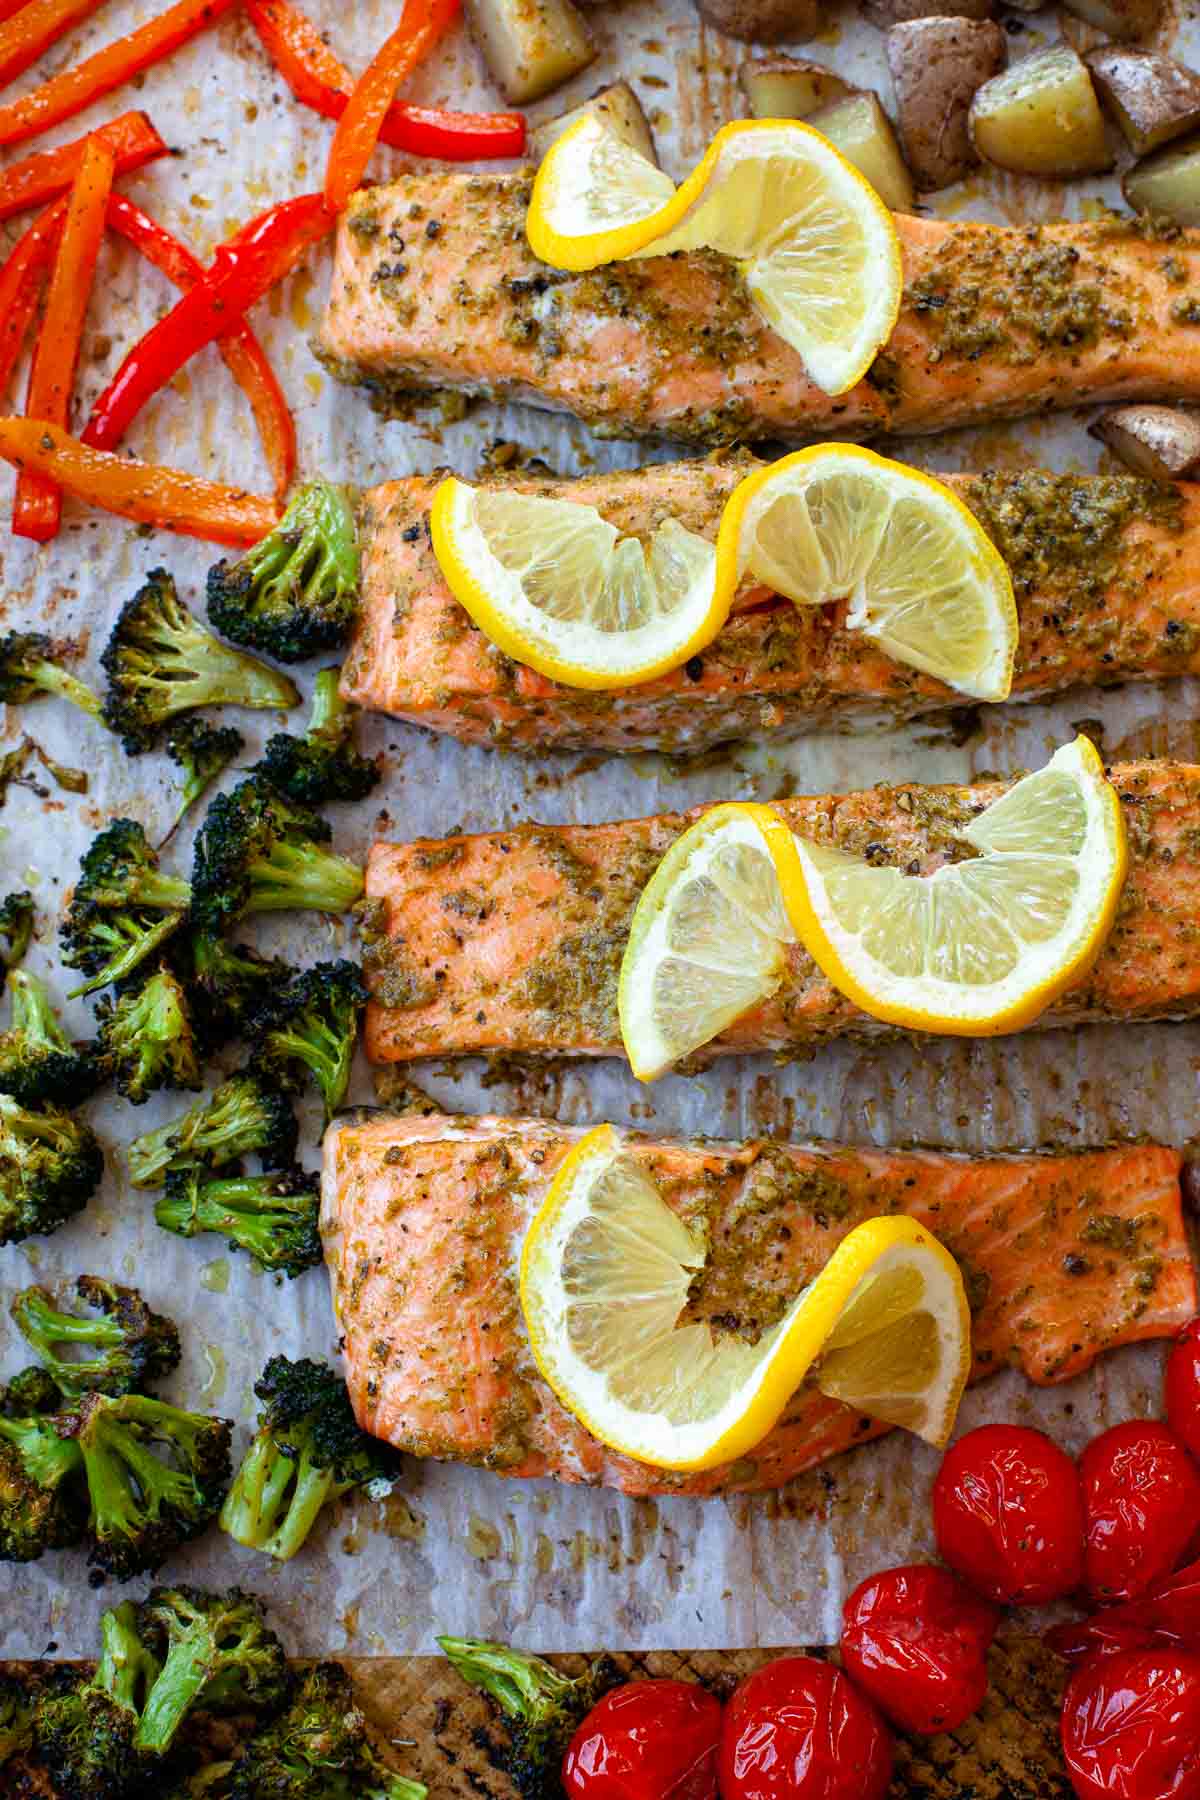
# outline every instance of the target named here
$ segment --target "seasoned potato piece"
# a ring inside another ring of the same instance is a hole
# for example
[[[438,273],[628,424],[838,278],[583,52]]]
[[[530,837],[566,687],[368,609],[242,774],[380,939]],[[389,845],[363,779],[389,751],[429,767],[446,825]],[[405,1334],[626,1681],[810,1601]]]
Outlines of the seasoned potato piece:
[[[993,15],[992,0],[863,0],[862,12],[875,24],[885,30],[895,24],[933,16],[987,19]],[[1046,0],[1038,0],[1038,4],[1043,4]]]
[[[1123,177],[1122,186],[1126,200],[1136,210],[1160,215],[1184,226],[1200,226],[1200,137],[1194,137],[1179,145],[1162,150],[1134,167]]]
[[[970,112],[970,131],[976,149],[986,160],[1013,172],[1058,178],[1101,172],[1112,165],[1103,121],[1090,74],[1078,54],[1069,46],[1059,45],[1024,59],[1005,73],[997,75],[976,93]]]
[[[706,21],[725,34],[746,41],[771,43],[786,39],[795,42],[805,41],[818,33],[824,21],[819,0],[697,0],[698,10]]]
[[[1161,405],[1130,405],[1105,413],[1089,427],[1090,433],[1104,443],[1129,467],[1139,473],[1164,482],[1180,479],[1194,474],[1200,464],[1200,416],[1183,410]]]
[[[542,97],[592,62],[597,53],[583,19],[570,0],[465,0],[465,16],[471,33],[504,97],[511,103],[527,103]]]
[[[622,80],[601,89],[580,105],[539,125],[531,134],[530,143],[531,154],[539,160],[568,127],[585,115],[596,115],[609,132],[657,166],[658,155],[650,125],[640,101],[628,83]]]
[[[970,139],[967,121],[973,95],[1006,64],[1006,37],[994,22],[932,17],[894,25],[887,33],[887,56],[897,100],[899,130],[907,161],[919,190],[940,189],[961,178],[978,160]]]
[[[1106,46],[1088,53],[1085,58],[1102,103],[1113,118],[1130,148],[1141,157],[1167,142],[1200,126],[1200,75],[1171,58],[1147,51]]]
[[[897,211],[911,210],[915,199],[913,185],[888,117],[874,92],[853,95],[811,116],[808,123],[825,135],[849,162],[859,169],[889,207]]]
[[[739,72],[739,81],[755,118],[802,119],[856,91],[848,83],[821,63],[777,55],[743,63]]]
[[[1067,10],[1114,38],[1126,40],[1145,36],[1158,24],[1163,10],[1163,0],[1062,0]]]

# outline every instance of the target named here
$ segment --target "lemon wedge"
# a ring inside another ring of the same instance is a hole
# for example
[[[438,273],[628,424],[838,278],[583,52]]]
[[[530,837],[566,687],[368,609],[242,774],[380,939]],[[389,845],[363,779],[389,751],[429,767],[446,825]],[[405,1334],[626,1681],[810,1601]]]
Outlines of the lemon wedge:
[[[1128,863],[1121,805],[1092,743],[1082,735],[1058,750],[1044,769],[1021,779],[960,833],[963,848],[976,854],[941,867],[927,877],[869,864],[832,847],[795,839],[802,886],[786,890],[786,902],[803,945],[837,988],[873,1017],[908,1028],[955,1035],[987,1035],[1019,1029],[1037,1017],[1094,959],[1112,926]]]
[[[795,120],[751,120],[732,123],[719,130],[699,164],[679,187],[632,147],[617,140],[594,114],[582,118],[553,144],[538,168],[527,216],[527,240],[540,261],[576,272],[637,256],[659,256],[707,247],[735,261],[756,309],[776,333],[796,350],[810,379],[825,392],[839,395],[860,380],[896,323],[902,298],[902,259],[892,214],[870,184],[820,133]]]
[[[1020,625],[1006,563],[978,520],[948,487],[929,476],[855,445],[827,444],[806,449],[753,472],[734,490],[723,512],[718,538],[718,581],[733,590],[747,573],[800,605],[847,600],[846,628],[859,629],[895,660],[934,676],[966,696],[995,703],[1009,696]]]
[[[787,950],[797,938],[782,895],[797,892],[801,879],[794,838],[772,807],[753,803],[726,803],[710,809],[675,841],[638,899],[620,972],[618,1004],[623,1041],[635,1075],[649,1081],[717,1036],[744,1012],[773,993],[785,976]]]
[[[561,1403],[608,1447],[651,1465],[684,1472],[709,1469],[751,1452],[771,1430],[811,1370],[818,1388],[884,1422],[899,1425],[940,1446],[950,1434],[970,1366],[970,1320],[962,1279],[954,1259],[921,1224],[904,1216],[871,1219],[852,1230],[779,1321],[753,1344],[733,1334],[715,1335],[708,1322],[680,1323],[694,1278],[706,1262],[706,1242],[667,1206],[649,1174],[612,1126],[604,1125],[587,1134],[565,1159],[528,1230],[521,1257],[520,1294],[533,1356]]]
[[[727,617],[734,592],[718,583],[715,545],[668,517],[657,526],[646,547],[638,538],[625,538],[592,507],[564,499],[524,494],[502,487],[475,487],[450,476],[435,491],[431,517],[432,540],[439,567],[455,597],[481,629],[512,658],[565,685],[588,689],[614,689],[646,681],[679,665],[713,641]]]

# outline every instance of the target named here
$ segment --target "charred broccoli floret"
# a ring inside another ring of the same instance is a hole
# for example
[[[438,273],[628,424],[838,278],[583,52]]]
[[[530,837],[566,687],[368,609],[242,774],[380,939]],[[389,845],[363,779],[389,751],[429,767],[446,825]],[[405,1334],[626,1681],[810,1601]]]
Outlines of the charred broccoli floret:
[[[72,905],[61,927],[62,961],[90,978],[68,994],[72,999],[126,979],[144,960],[160,950],[186,917],[182,911],[162,912],[119,910],[109,911]]]
[[[81,861],[80,875],[60,931],[64,962],[92,978],[71,994],[83,994],[125,978],[182,924],[192,894],[187,881],[161,873],[156,853],[146,841],[142,827],[131,819],[115,819],[95,837]]]
[[[318,964],[293,976],[287,985],[269,998],[251,1027],[255,1058],[287,1080],[297,1064],[307,1068],[323,1098],[327,1121],[343,1102],[349,1082],[356,1043],[359,1014],[368,997],[359,968],[345,959]]]
[[[102,717],[101,701],[87,686],[62,668],[57,659],[56,647],[48,636],[38,633],[11,631],[0,635],[0,704],[23,704],[43,693],[54,694],[64,698],[97,719]]]
[[[34,1691],[32,1683],[20,1680],[10,1675],[0,1673],[0,1771],[13,1758],[27,1750],[31,1746],[33,1737]]]
[[[189,1586],[154,1588],[140,1611],[141,1630],[157,1632],[165,1653],[161,1671],[147,1698],[137,1732],[137,1746],[160,1757],[169,1749],[186,1714],[195,1707],[218,1712],[252,1711],[266,1716],[277,1711],[287,1700],[289,1680],[286,1656],[279,1638],[267,1625],[259,1599],[236,1589],[216,1594]]]
[[[245,740],[237,728],[216,726],[199,716],[190,714],[175,721],[166,735],[166,752],[184,772],[184,784],[180,794],[178,810],[163,842],[168,841],[188,811],[207,789],[242,752]]]
[[[270,993],[279,989],[291,978],[291,967],[280,958],[265,958],[254,949],[206,929],[194,929],[177,939],[172,947],[174,958],[184,980],[191,1002],[197,1034],[207,1051],[233,1037],[244,1035],[251,1018],[260,1011]]]
[[[39,1365],[30,1365],[13,1377],[0,1391],[0,1416],[18,1418],[57,1412],[62,1407],[63,1395],[47,1371]]]
[[[281,662],[298,662],[343,643],[356,613],[359,572],[354,511],[345,493],[329,482],[315,481],[298,490],[278,525],[234,565],[223,560],[210,570],[207,587],[209,621],[232,641],[267,652]]]
[[[248,1252],[262,1268],[294,1277],[322,1262],[323,1248],[318,1227],[319,1193],[314,1178],[298,1167],[268,1174],[213,1177],[200,1165],[188,1165],[168,1171],[164,1193],[154,1208],[157,1224],[186,1238],[211,1231],[225,1235],[235,1246]]]
[[[214,800],[195,839],[192,886],[194,919],[202,927],[217,931],[242,913],[292,909],[345,913],[363,892],[363,872],[357,864],[324,848],[332,836],[329,825],[317,815],[286,802],[259,778],[250,778]]]
[[[43,983],[25,970],[15,969],[8,978],[13,1002],[9,1029],[0,1034],[0,1089],[26,1106],[83,1101],[95,1090],[103,1073],[89,1046],[78,1050],[62,1029]]]
[[[350,1679],[341,1666],[327,1661],[309,1669],[289,1709],[253,1737],[233,1768],[227,1800],[426,1800],[427,1788],[386,1768],[372,1749],[364,1716],[355,1704]]]
[[[238,1471],[221,1512],[220,1526],[239,1543],[286,1561],[303,1546],[323,1506],[352,1488],[392,1482],[396,1460],[385,1446],[362,1431],[355,1420],[344,1381],[328,1365],[308,1359],[293,1361],[280,1355],[269,1359],[253,1391],[262,1403],[257,1432]]]
[[[113,1397],[143,1391],[148,1384],[166,1377],[178,1366],[181,1356],[180,1333],[172,1320],[150,1308],[138,1290],[91,1275],[81,1275],[74,1286],[78,1297],[93,1311],[89,1316],[59,1311],[46,1289],[34,1285],[18,1292],[10,1306],[12,1318],[63,1396],[73,1402],[86,1392],[97,1391]],[[94,1353],[74,1356],[62,1354],[67,1345]]]
[[[101,660],[108,678],[103,717],[132,756],[152,746],[163,726],[178,713],[208,706],[234,706],[285,711],[298,704],[299,694],[289,678],[223,643],[197,621],[178,596],[173,578],[165,569],[152,570],[142,588],[123,606]]]
[[[204,1082],[187,996],[180,982],[169,968],[160,966],[141,986],[100,1002],[96,1015],[100,1025],[99,1050],[104,1069],[115,1081],[118,1091],[135,1106],[143,1103],[151,1093],[160,1089],[199,1090]]]
[[[439,1637],[438,1643],[458,1673],[473,1686],[482,1689],[498,1704],[508,1723],[511,1745],[504,1767],[524,1800],[559,1800],[563,1792],[560,1776],[563,1758],[578,1725],[599,1699],[622,1679],[613,1661],[605,1655],[595,1660],[583,1675],[571,1679],[541,1658],[495,1642]]]
[[[8,1095],[0,1092],[0,1244],[54,1231],[85,1206],[103,1175],[103,1154],[98,1139],[88,1126],[66,1111],[55,1107],[25,1108]]]
[[[15,1416],[0,1416],[0,1560],[20,1562],[35,1560],[47,1550],[78,1544],[83,1537],[87,1511],[81,1482],[82,1458],[76,1445],[60,1436],[52,1417],[39,1414]]]
[[[64,1692],[46,1694],[35,1704],[34,1725],[38,1751],[54,1779],[56,1792],[66,1800],[122,1800],[140,1789],[151,1762],[137,1747],[137,1733],[143,1704],[158,1675],[159,1663],[139,1633],[137,1607],[127,1601],[101,1615],[102,1653],[91,1680],[79,1680]]]
[[[184,1115],[135,1139],[129,1147],[129,1166],[133,1185],[142,1189],[160,1186],[169,1170],[194,1164],[221,1166],[253,1152],[258,1154],[267,1168],[287,1168],[293,1163],[299,1130],[290,1099],[271,1078],[244,1070],[223,1081],[209,1099],[197,1103]]]
[[[303,738],[280,732],[268,739],[263,757],[252,769],[286,798],[297,804],[315,807],[335,801],[356,801],[364,799],[382,779],[376,761],[358,754],[353,741],[358,709],[342,701],[338,689],[340,670],[336,667],[321,671],[315,679],[312,709],[307,731]]]
[[[27,889],[8,894],[0,903],[0,933],[7,945],[7,950],[0,953],[0,972],[9,972],[19,965],[24,957],[32,937],[34,918],[34,906],[32,896]]]
[[[89,1562],[97,1571],[123,1581],[156,1569],[179,1545],[202,1533],[219,1510],[230,1472],[230,1421],[186,1411],[158,1399],[132,1394],[116,1399],[94,1393],[84,1396],[75,1411],[57,1416],[57,1425],[82,1452],[90,1504],[88,1523]]]

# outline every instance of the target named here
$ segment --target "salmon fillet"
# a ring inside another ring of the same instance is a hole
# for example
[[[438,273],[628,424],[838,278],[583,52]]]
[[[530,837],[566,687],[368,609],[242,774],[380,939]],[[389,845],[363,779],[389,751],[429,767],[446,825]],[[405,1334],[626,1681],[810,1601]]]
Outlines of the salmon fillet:
[[[523,1233],[578,1132],[536,1120],[395,1117],[375,1114],[335,1122],[324,1138],[322,1230],[354,1411],[363,1428],[409,1454],[475,1463],[514,1477],[551,1475],[639,1494],[728,1492],[770,1488],[886,1429],[805,1384],[753,1456],[699,1475],[669,1473],[609,1451],[560,1405],[532,1363],[519,1300],[517,1269]],[[684,1317],[754,1337],[776,1320],[849,1230],[867,1217],[902,1211],[920,1219],[960,1261],[973,1311],[974,1379],[1012,1365],[1041,1386],[1074,1377],[1107,1348],[1171,1334],[1197,1310],[1195,1277],[1183,1226],[1179,1153],[1158,1147],[977,1160],[950,1155],[778,1144],[680,1144],[630,1137],[628,1146],[659,1186],[667,1205],[708,1237],[709,1258],[692,1286]]]
[[[706,809],[592,826],[538,826],[403,844],[375,843],[367,860],[363,966],[372,996],[366,1015],[366,1047],[374,1062],[498,1052],[522,1055],[623,1055],[617,1012],[617,980],[633,908],[651,874],[675,838]],[[1037,1022],[1044,1026],[1180,1017],[1200,1012],[1200,766],[1146,760],[1109,771],[1123,806],[1130,846],[1129,872],[1114,927],[1097,960]],[[929,873],[955,856],[961,830],[1011,784],[993,779],[970,786],[884,786],[848,795],[795,797],[774,803],[794,832],[914,873]],[[894,1034],[839,994],[798,945],[778,991],[703,1050],[700,1062],[725,1052],[788,1051],[839,1035]]]
[[[354,195],[340,222],[329,298],[316,349],[335,377],[389,394],[449,388],[572,413],[607,435],[666,436],[705,444],[757,437],[865,437],[884,432],[926,433],[984,420],[1116,399],[1200,399],[1195,295],[1200,288],[1200,234],[1182,232],[1168,243],[1143,234],[1136,219],[1012,228],[898,216],[906,288],[898,324],[863,382],[833,398],[808,381],[798,355],[758,315],[732,262],[711,251],[641,259],[574,275],[539,263],[524,238],[530,176],[416,171]]]
[[[799,608],[748,582],[726,627],[706,651],[664,678],[609,695],[564,687],[511,660],[471,623],[442,578],[429,536],[429,513],[438,478],[419,477],[385,484],[366,493],[361,508],[361,605],[355,636],[343,668],[342,693],[356,703],[474,742],[521,748],[694,751],[731,738],[818,729],[875,728],[962,705],[962,698],[937,680],[896,662],[857,631],[845,630],[846,605]],[[1027,472],[947,478],[999,546],[1013,577],[1022,627],[1012,696],[1026,701],[1084,683],[1098,686],[1200,672],[1200,486],[1164,487],[1133,476],[1086,477]],[[508,487],[594,506],[624,535],[647,539],[667,516],[714,540],[727,495],[756,463],[738,458],[655,466],[567,482],[512,479]]]

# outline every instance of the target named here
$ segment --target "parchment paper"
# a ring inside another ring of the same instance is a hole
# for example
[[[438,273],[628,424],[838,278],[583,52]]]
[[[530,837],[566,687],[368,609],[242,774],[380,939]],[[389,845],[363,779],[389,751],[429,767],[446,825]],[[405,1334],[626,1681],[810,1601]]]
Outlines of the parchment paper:
[[[776,1497],[652,1503],[413,1461],[390,1502],[350,1501],[333,1511],[295,1562],[280,1567],[213,1532],[168,1565],[169,1577],[255,1587],[268,1598],[295,1654],[430,1652],[435,1631],[499,1635],[545,1649],[752,1646],[833,1639],[843,1589],[876,1566],[931,1552],[927,1490],[935,1457],[898,1435],[817,1472]],[[1139,1133],[1182,1143],[1194,1134],[1200,1027],[1146,1026],[984,1043],[829,1049],[784,1069],[753,1060],[643,1089],[615,1064],[507,1074],[469,1065],[426,1072],[428,1090],[456,1110],[538,1111],[573,1121],[617,1120],[667,1132],[928,1143],[968,1150],[1095,1143]],[[403,837],[535,819],[596,821],[709,799],[852,787],[887,778],[955,779],[1038,764],[1084,719],[1110,754],[1200,755],[1193,684],[1167,688],[1079,694],[1053,706],[1004,712],[964,746],[927,729],[865,739],[814,738],[785,748],[749,745],[678,768],[662,758],[525,758],[464,747],[383,719],[367,725],[365,747],[384,751],[387,774],[374,802],[336,811],[338,847],[361,855],[375,832]],[[104,1096],[89,1111],[109,1150],[109,1178],[85,1215],[55,1236],[0,1250],[0,1293],[93,1270],[135,1283],[184,1327],[186,1358],[169,1396],[237,1420],[239,1453],[254,1418],[251,1384],[270,1352],[335,1354],[324,1271],[279,1286],[213,1238],[184,1242],[153,1225],[152,1199],[126,1186],[121,1145],[187,1102],[154,1100],[139,1110]],[[274,199],[319,185],[330,128],[291,101],[246,24],[234,15],[131,90],[95,107],[87,124],[142,104],[181,154],[123,185],[205,255],[230,228]],[[470,474],[493,439],[514,439],[564,473],[662,458],[525,409],[480,409],[448,428],[379,421],[362,396],[333,385],[307,349],[328,279],[322,257],[259,308],[255,318],[297,411],[303,469],[364,483],[445,463]],[[88,796],[14,788],[0,816],[0,891],[29,884],[40,906],[37,969],[50,969],[58,998],[72,982],[54,963],[56,921],[82,846],[111,814],[132,813],[157,837],[170,813],[171,765],[158,754],[127,761],[100,729],[58,701],[0,713],[0,753],[27,730],[57,758],[90,771]],[[700,27],[689,0],[627,0],[588,12],[603,54],[593,67],[531,113],[548,117],[623,72],[647,103],[667,167],[682,175],[719,124],[742,110],[734,71],[749,51]],[[209,550],[180,538],[140,533],[67,504],[63,534],[44,552],[0,534],[0,609],[4,621],[81,635],[91,678],[114,611],[149,568],[166,563],[198,609]],[[222,364],[206,351],[133,427],[131,450],[217,477],[267,485],[250,419]],[[1155,1406],[1160,1358],[1151,1350],[1110,1356],[1089,1377],[1043,1395],[1005,1376],[967,1398],[963,1426],[991,1417],[1042,1419],[1072,1449],[1106,1421]],[[90,1591],[80,1552],[0,1567],[0,1649],[9,1656],[90,1653],[99,1611],[119,1590]],[[128,345],[168,304],[167,285],[119,245],[105,249],[79,389],[89,403]],[[931,468],[1042,463],[1061,469],[1095,467],[1095,449],[1078,418],[906,447]],[[1037,187],[982,177],[937,199],[938,211],[1011,219],[1057,216],[1112,186]],[[827,32],[808,52],[888,94],[881,35],[837,4]],[[396,7],[370,0],[348,9],[308,0],[344,60],[357,69],[391,26]],[[458,41],[411,86],[413,98],[495,106],[470,45]],[[305,918],[264,927],[263,938],[300,960],[354,950],[349,928]],[[158,0],[112,4],[43,62],[44,75],[150,15]],[[1014,23],[1013,55],[1036,48],[1054,30],[1049,16]],[[9,1374],[26,1359],[2,1308],[0,1369]],[[276,721],[243,714],[249,758]],[[175,842],[167,866],[188,872],[190,829]],[[73,1003],[67,1017],[81,1036],[90,1029],[87,1003]],[[305,1117],[306,1160],[316,1165],[316,1111]],[[354,1098],[373,1097],[366,1066],[357,1070]]]

